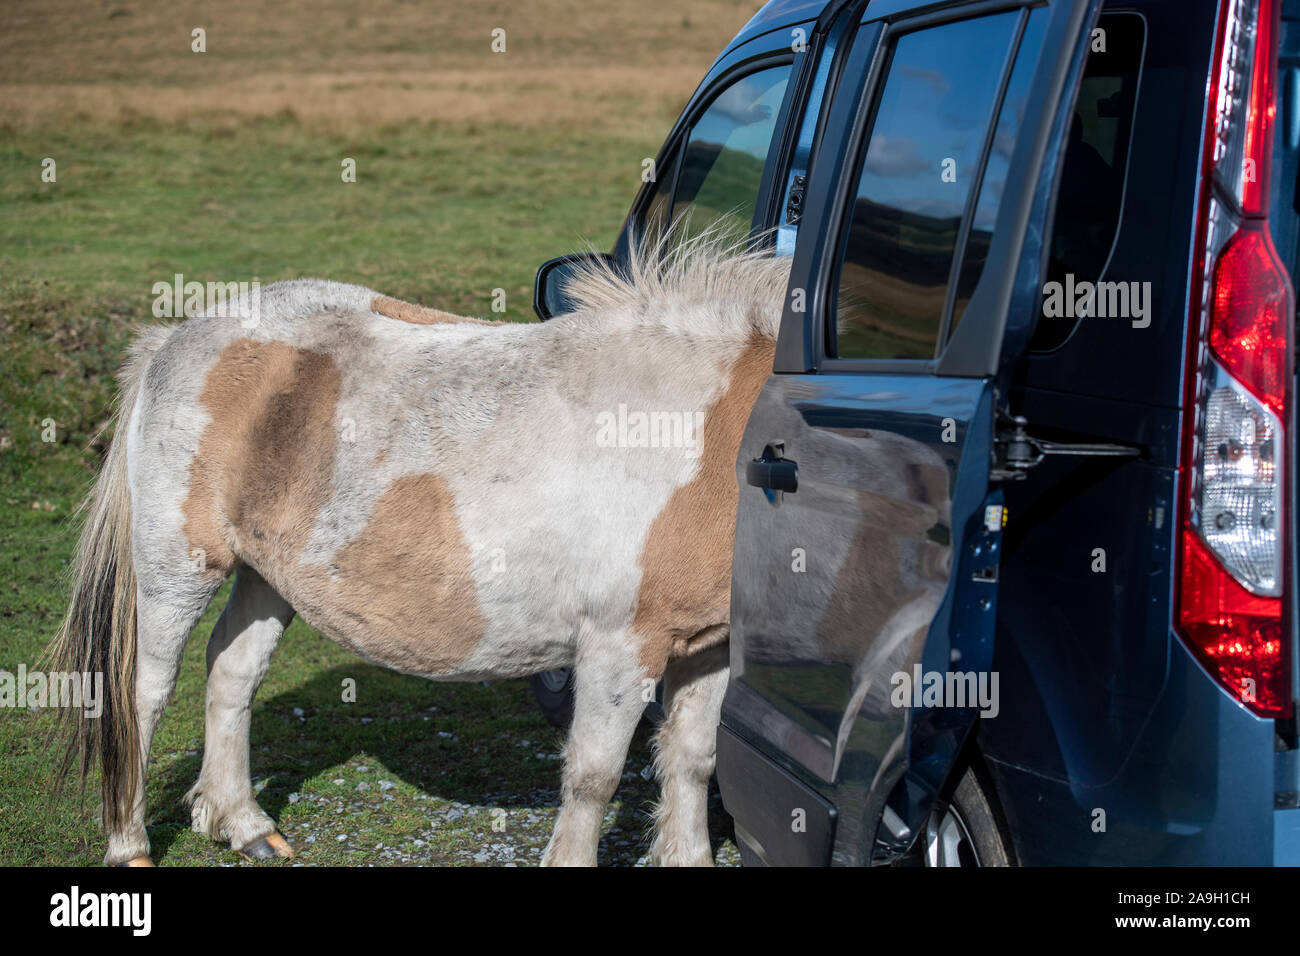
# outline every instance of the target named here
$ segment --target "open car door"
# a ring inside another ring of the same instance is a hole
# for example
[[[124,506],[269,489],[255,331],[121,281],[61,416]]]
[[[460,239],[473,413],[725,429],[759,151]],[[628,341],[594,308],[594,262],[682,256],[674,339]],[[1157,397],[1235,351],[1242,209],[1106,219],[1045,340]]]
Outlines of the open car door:
[[[1043,304],[1045,248],[1061,155],[1072,134],[1073,104],[1086,55],[1104,55],[1104,37],[1093,34],[1100,0],[936,4],[872,0],[845,50],[799,211],[792,207],[782,229],[797,227],[790,283],[773,372],[751,414],[737,463],[740,487],[732,588],[731,677],[719,732],[718,777],[746,861],[777,865],[889,863],[914,846],[975,722],[998,712],[998,675],[991,673],[1000,543],[1006,516],[998,487],[1024,464],[1026,448],[1002,408],[1006,371],[1025,346]]]

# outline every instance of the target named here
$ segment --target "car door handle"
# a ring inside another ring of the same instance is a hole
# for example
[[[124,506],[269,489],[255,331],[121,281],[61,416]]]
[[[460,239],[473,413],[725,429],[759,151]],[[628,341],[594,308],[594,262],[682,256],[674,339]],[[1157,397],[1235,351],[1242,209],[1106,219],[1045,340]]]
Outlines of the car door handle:
[[[746,467],[746,480],[748,484],[759,488],[794,493],[798,486],[798,470],[796,462],[782,457],[783,445],[768,445],[760,458],[751,460]]]

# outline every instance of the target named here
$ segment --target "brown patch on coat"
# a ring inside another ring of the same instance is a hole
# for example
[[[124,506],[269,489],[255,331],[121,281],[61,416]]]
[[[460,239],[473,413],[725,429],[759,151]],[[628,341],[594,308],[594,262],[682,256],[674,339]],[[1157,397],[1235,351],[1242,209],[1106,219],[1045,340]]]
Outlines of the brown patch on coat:
[[[202,550],[207,575],[223,579],[242,558],[252,564],[275,586],[278,568],[289,554],[296,558],[308,539],[316,515],[330,499],[335,446],[334,415],[341,388],[341,372],[328,354],[299,349],[286,343],[238,339],[226,347],[206,377],[199,400],[210,418],[190,467],[190,489],[183,505],[184,530],[192,550]]]
[[[454,509],[453,497],[444,479],[434,475],[405,476],[392,483],[376,503],[367,525],[323,565],[301,563],[319,513],[331,502],[337,437],[335,420],[343,374],[330,355],[296,348],[286,343],[242,339],[227,346],[205,380],[200,400],[211,417],[190,470],[190,490],[183,507],[190,548],[204,550],[208,575],[225,577],[240,561],[253,567],[311,624],[342,645],[393,668],[428,675],[449,674],[475,647],[486,629],[478,606],[470,552]]]
[[[458,324],[501,325],[501,322],[462,316],[385,296],[378,296],[370,302],[370,311],[401,321],[419,325],[448,324]]]
[[[702,432],[699,470],[693,479],[676,490],[650,527],[640,564],[642,572],[632,627],[640,641],[638,652],[641,665],[649,676],[660,677],[669,661],[725,642],[728,632],[733,543],[739,490],[736,478],[736,461],[747,420],[773,365],[774,342],[756,335],[747,343],[730,370],[727,388],[706,414]]]
[[[454,508],[454,497],[444,477],[422,473],[397,478],[380,497],[363,531],[333,555],[329,567],[303,567],[304,585],[299,587],[302,613],[317,627],[368,657],[405,672],[439,676],[454,672],[480,642],[486,629],[472,572],[472,556]]]

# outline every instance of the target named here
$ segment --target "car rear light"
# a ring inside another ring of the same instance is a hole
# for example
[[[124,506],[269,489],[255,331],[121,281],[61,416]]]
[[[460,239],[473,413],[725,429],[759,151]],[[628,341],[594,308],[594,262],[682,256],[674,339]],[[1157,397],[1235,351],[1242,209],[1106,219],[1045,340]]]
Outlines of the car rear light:
[[[1205,544],[1242,585],[1254,594],[1281,596],[1281,563],[1280,530],[1282,456],[1276,452],[1282,430],[1279,421],[1211,358],[1205,372],[1204,419],[1192,506],[1191,515]]]
[[[1286,653],[1280,599],[1252,596],[1211,554],[1195,531],[1183,529],[1180,629],[1186,642],[1207,667],[1237,698],[1261,716],[1285,716],[1290,707],[1289,659]]]
[[[1212,160],[1215,176],[1244,215],[1259,216],[1267,213],[1268,182],[1267,178],[1271,128],[1275,109],[1274,80],[1275,71],[1274,50],[1277,37],[1277,0],[1228,0],[1221,9],[1219,42],[1212,102],[1213,116]]]
[[[1232,235],[1216,264],[1210,315],[1209,344],[1230,374],[1276,415],[1284,414],[1289,368],[1290,338],[1287,330],[1291,320],[1290,284],[1264,224],[1255,219]]]
[[[1269,161],[1274,114],[1275,46],[1279,13],[1278,0],[1223,0],[1211,83],[1197,235],[1201,296],[1193,304],[1190,325],[1182,463],[1182,517],[1178,595],[1178,631],[1205,667],[1242,703],[1261,716],[1287,717],[1292,711],[1289,605],[1283,589],[1287,557],[1285,509],[1289,507],[1288,433],[1294,311],[1291,282],[1273,246],[1267,223]]]

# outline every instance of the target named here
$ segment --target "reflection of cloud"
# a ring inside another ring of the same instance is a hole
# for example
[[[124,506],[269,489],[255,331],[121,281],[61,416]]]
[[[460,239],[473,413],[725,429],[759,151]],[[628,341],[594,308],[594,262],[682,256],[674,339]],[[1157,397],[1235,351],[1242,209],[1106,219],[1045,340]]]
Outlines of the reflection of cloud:
[[[770,85],[760,86],[745,78],[723,91],[710,107],[708,113],[725,118],[740,126],[748,125],[768,119],[771,115],[771,107],[757,102],[771,89]]]
[[[950,91],[951,85],[947,76],[937,70],[927,69],[911,66],[902,66],[901,70],[902,76],[922,82],[931,87],[937,95],[944,96]]]
[[[915,140],[904,137],[892,137],[877,133],[872,139],[864,165],[865,170],[874,174],[886,177],[893,177],[915,172],[924,172],[931,168],[932,163],[920,154]]]

